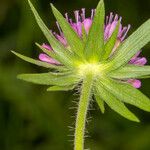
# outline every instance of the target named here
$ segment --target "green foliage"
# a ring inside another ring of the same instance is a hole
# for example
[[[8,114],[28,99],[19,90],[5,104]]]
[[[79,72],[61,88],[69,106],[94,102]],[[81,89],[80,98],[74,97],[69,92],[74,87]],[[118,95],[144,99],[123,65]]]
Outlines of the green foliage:
[[[96,14],[95,14],[91,28],[89,32],[87,42],[85,48],[84,53],[86,57],[89,62],[92,61],[96,61],[96,62],[103,59],[102,58],[102,57],[104,53],[104,25],[105,11],[104,4],[103,0],[101,0],[98,5],[96,9]]]
[[[138,118],[132,113],[128,110],[124,104],[124,103],[117,99],[113,93],[114,92],[110,92],[110,90],[106,90],[105,87],[102,86],[100,82],[97,87],[97,92],[103,99],[108,105],[109,107],[124,117],[130,120],[134,121],[139,122]]]
[[[74,73],[73,75],[68,74],[64,75],[66,74],[52,73],[42,73],[40,74],[24,74],[18,75],[18,79],[22,79],[22,80],[38,84],[45,85],[50,85],[65,86],[69,86],[73,84],[77,84],[79,81],[79,80]]]
[[[148,78],[148,75],[150,75],[150,66],[140,66],[132,65],[128,65],[120,69],[114,71],[109,74],[110,77],[118,79],[124,79],[139,78]]]
[[[12,51],[12,53],[16,55],[18,57],[22,59],[23,59],[23,60],[36,65],[39,66],[47,68],[56,69],[60,70],[59,69],[59,68],[63,68],[64,67],[60,67],[55,65],[48,64],[48,63],[37,60],[31,58],[20,54],[16,52]]]
[[[75,86],[73,85],[69,85],[71,86],[52,86],[47,89],[47,91],[66,91],[73,90]]]
[[[115,96],[123,102],[128,103],[137,107],[146,111],[150,112],[150,99],[143,94],[138,90],[133,87],[127,83],[123,83],[119,82],[109,79],[110,80],[106,79],[102,79],[104,80],[101,80],[102,84],[106,87],[109,92],[111,91]]]
[[[95,88],[94,93],[95,99],[102,113],[106,112],[105,111],[104,100],[102,99],[100,94],[99,91],[98,92]]]
[[[84,25],[82,25],[82,39],[84,43],[84,47],[85,47],[87,40],[87,34],[85,30]]]

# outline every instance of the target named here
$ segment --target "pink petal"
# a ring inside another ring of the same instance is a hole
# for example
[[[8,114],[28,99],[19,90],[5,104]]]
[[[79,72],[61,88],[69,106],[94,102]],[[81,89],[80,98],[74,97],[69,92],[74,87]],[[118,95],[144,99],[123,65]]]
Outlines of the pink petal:
[[[115,29],[117,25],[118,21],[113,21],[110,27],[109,31],[108,38],[110,38]]]
[[[83,22],[84,27],[87,34],[88,34],[92,24],[92,20],[90,19],[85,19]]]
[[[67,46],[67,42],[65,38],[57,34],[55,35],[58,40],[65,46]]]
[[[78,23],[72,23],[71,25],[75,32],[81,37],[82,35],[82,23],[80,22],[76,22]]]
[[[146,64],[147,63],[147,59],[144,57],[140,58],[139,56],[134,62],[133,64],[142,66]]]
[[[107,25],[106,25],[104,33],[105,40],[107,40],[109,37],[109,32],[111,25],[109,24]]]
[[[76,23],[71,23],[71,27],[73,28],[76,33],[78,33],[78,32],[77,28]]]
[[[141,87],[141,81],[136,79],[132,79],[128,80],[128,84],[129,82],[133,87],[137,88],[137,89]]]
[[[131,59],[130,62],[132,63],[136,60],[139,55],[140,55],[141,51],[137,52]]]
[[[43,44],[42,47],[46,49],[51,51],[52,50],[51,46],[47,44]]]
[[[52,58],[45,54],[41,53],[39,56],[39,59],[44,62],[50,63],[51,64],[55,64],[59,65],[60,63]]]
[[[131,25],[127,25],[129,26],[123,28],[122,31],[121,33],[120,31],[121,35],[120,37],[121,41],[125,41],[123,40],[125,39],[127,34],[131,27]]]
[[[82,23],[81,22],[77,22],[76,24],[77,32],[79,36],[82,36]]]

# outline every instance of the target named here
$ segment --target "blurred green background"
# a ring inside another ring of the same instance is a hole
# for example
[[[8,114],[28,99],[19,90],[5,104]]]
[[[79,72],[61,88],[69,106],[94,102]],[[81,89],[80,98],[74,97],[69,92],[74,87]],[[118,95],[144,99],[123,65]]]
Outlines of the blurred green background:
[[[71,150],[73,146],[73,131],[70,131],[70,126],[74,127],[74,118],[76,110],[74,109],[68,109],[74,106],[73,100],[78,101],[78,94],[74,94],[74,92],[46,92],[46,87],[35,85],[17,80],[16,75],[20,73],[39,72],[44,72],[46,70],[27,63],[17,58],[12,54],[10,52],[12,49],[24,54],[35,58],[38,56],[39,50],[35,47],[34,42],[42,43],[46,41],[35,21],[26,0],[0,0],[0,149],[3,150]],[[141,120],[140,124],[128,121],[106,107],[106,112],[103,116],[94,101],[93,103],[93,109],[89,112],[90,121],[87,126],[88,134],[91,137],[86,139],[86,147],[89,147],[93,150],[150,150],[150,113],[144,112],[133,107],[129,106],[131,110],[137,114]],[[107,14],[111,11],[115,12],[122,16],[124,25],[130,23],[132,26],[129,35],[139,26],[150,17],[150,0],[105,0]],[[99,0],[35,0],[33,2],[40,12],[44,20],[51,29],[55,30],[55,20],[50,10],[49,3],[52,2],[62,13],[69,12],[70,15],[73,10],[79,9],[83,7],[87,8],[87,14],[90,14],[90,9],[95,7]],[[143,85],[141,89],[144,93],[150,97],[150,80],[148,79],[143,81]],[[150,63],[150,44],[144,48],[143,55],[147,57]]]

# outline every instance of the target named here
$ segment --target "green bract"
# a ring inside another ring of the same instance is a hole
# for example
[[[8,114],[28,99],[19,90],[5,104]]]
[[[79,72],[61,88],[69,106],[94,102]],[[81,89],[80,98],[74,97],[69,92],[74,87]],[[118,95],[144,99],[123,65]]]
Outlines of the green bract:
[[[78,111],[76,123],[75,140],[75,150],[82,150],[84,145],[83,136],[84,138],[85,121],[89,103],[93,96],[94,96],[102,112],[104,113],[104,102],[112,109],[124,117],[130,120],[134,121],[139,122],[138,118],[131,112],[128,109],[124,104],[127,103],[135,106],[146,111],[150,111],[150,100],[138,90],[134,88],[129,84],[123,81],[127,79],[144,78],[148,78],[150,75],[150,66],[141,66],[129,65],[128,63],[133,56],[144,46],[150,41],[150,19],[146,22],[139,28],[117,48],[116,53],[110,58],[110,54],[115,44],[120,23],[119,21],[117,27],[109,40],[105,44],[104,39],[104,20],[105,12],[103,0],[101,0],[97,7],[92,26],[87,37],[84,27],[82,31],[84,36],[81,39],[66,20],[55,7],[51,4],[52,9],[55,16],[69,44],[69,48],[64,47],[55,37],[46,26],[38,14],[31,2],[29,0],[29,3],[37,22],[42,31],[53,49],[53,51],[48,51],[42,47],[38,43],[37,46],[48,55],[61,63],[63,65],[56,65],[50,64],[24,56],[15,52],[12,52],[22,59],[33,64],[52,69],[48,73],[36,74],[22,74],[17,77],[20,79],[30,82],[43,85],[49,85],[48,91],[65,91],[72,90],[81,84],[81,94]]]

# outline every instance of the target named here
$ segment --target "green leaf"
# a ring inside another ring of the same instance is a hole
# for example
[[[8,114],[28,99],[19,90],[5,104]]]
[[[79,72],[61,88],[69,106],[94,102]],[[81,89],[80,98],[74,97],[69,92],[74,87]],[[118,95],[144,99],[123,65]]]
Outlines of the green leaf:
[[[124,102],[122,102],[115,97],[110,91],[108,91],[99,83],[97,87],[98,94],[101,96],[111,109],[112,109],[124,117],[132,121],[139,122],[139,120],[133,113],[129,111],[127,107],[122,103]]]
[[[104,52],[104,23],[105,11],[104,4],[103,0],[101,0],[98,5],[96,9],[96,14],[95,14],[93,22],[91,28],[89,32],[87,41],[85,49],[85,55],[88,60],[95,61],[99,61],[101,59]]]
[[[47,91],[66,91],[73,90],[75,86],[73,85],[69,86],[53,86],[48,88]]]
[[[145,79],[150,78],[150,76],[141,76],[140,79]]]
[[[78,83],[79,79],[77,79],[75,75],[71,75],[69,74],[65,75],[57,73],[41,73],[37,74],[24,74],[18,75],[18,78],[25,81],[30,82],[37,84],[44,85],[50,85],[65,86],[70,86],[70,85]]]
[[[25,56],[13,51],[10,51],[18,57],[22,59],[23,59],[23,60],[36,65],[39,66],[47,68],[55,69],[59,70],[63,70],[66,68],[62,66],[58,66],[54,65],[48,63],[33,59],[29,57]]]
[[[106,112],[105,111],[104,102],[102,98],[101,99],[101,95],[96,91],[98,90],[94,90],[94,95],[96,102],[97,100],[98,106],[99,106],[102,113]]]
[[[110,54],[111,54],[114,47],[116,43],[119,29],[120,25],[120,21],[119,21],[112,35],[105,45],[105,53],[103,57],[103,58],[105,61],[108,57],[109,59]]]
[[[113,70],[123,65],[124,65],[129,62],[130,59],[144,46],[150,41],[150,19],[147,21],[134,32],[129,38],[124,41],[122,45],[118,48],[116,55],[114,55],[113,59],[110,61],[111,65],[111,69]]]
[[[69,23],[67,21],[62,15],[53,5],[52,3],[51,5],[52,10],[54,14],[54,15],[56,18],[60,26],[63,31],[64,35],[67,40],[67,43],[68,41],[70,48],[71,46],[71,50],[75,52],[77,54],[82,57],[83,55],[83,53],[84,45],[82,41],[75,31],[73,29]]]
[[[76,64],[72,63],[75,62],[70,60],[73,60],[73,55],[67,51],[68,50],[64,48],[64,47],[54,36],[44,23],[40,17],[38,13],[31,2],[29,1],[31,0],[28,0],[30,6],[32,11],[39,26],[42,31],[52,47],[54,51],[57,54],[57,58],[58,56],[60,61],[61,59],[61,63],[62,61],[64,65],[73,67]]]
[[[82,39],[85,44],[86,44],[87,40],[87,34],[85,30],[83,23],[82,25]]]
[[[138,78],[142,78],[147,77],[147,79],[150,75],[150,66],[140,66],[132,65],[128,65],[120,69],[114,71],[110,73],[109,74],[110,77],[118,79],[123,79]]]
[[[107,89],[107,90],[112,92],[114,96],[115,96],[122,101],[126,103],[128,103],[137,107],[146,111],[150,112],[150,99],[138,90],[130,85],[131,84],[126,83],[118,82],[114,80],[109,79],[109,80],[105,78],[106,79],[102,79],[101,82]]]

